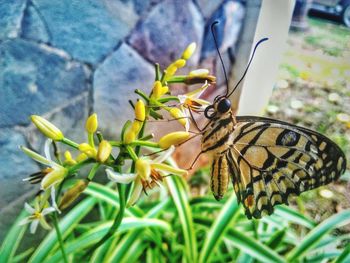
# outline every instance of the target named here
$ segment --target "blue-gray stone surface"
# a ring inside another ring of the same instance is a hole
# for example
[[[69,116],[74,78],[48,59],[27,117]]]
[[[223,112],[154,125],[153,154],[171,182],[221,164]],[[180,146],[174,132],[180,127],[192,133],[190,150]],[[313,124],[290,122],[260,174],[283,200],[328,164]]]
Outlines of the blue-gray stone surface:
[[[68,52],[73,58],[90,63],[96,63],[100,61],[129,33],[131,25],[120,18],[125,17],[121,12],[122,8],[117,8],[108,1],[92,0],[87,1],[71,0],[61,0],[57,1],[49,0],[33,0],[33,2],[41,12],[50,34],[51,38],[50,43],[54,46],[62,49]],[[130,16],[126,16],[127,20]]]
[[[13,38],[17,37],[19,35],[21,28],[21,23],[25,6],[26,0],[0,0],[0,39]]]
[[[202,60],[210,56],[214,56],[217,52],[215,46],[211,30],[211,26],[215,21],[219,22],[214,28],[219,48],[221,52],[226,52],[228,48],[233,48],[238,40],[240,30],[242,26],[244,15],[245,10],[242,4],[238,2],[234,1],[227,1],[216,10],[208,21],[205,28],[204,40],[202,41],[207,44],[203,46],[201,58]]]
[[[180,56],[185,47],[192,42],[197,42],[199,51],[201,49],[204,25],[204,21],[197,7],[190,1],[173,1],[167,0],[155,6],[155,7],[144,20],[139,23],[136,28],[130,36],[129,43],[140,53],[144,55],[147,60],[159,62],[161,66],[165,66]],[[191,63],[196,64],[199,58],[199,54],[197,52],[191,59]]]
[[[25,125],[29,123],[28,117],[32,114],[36,114],[40,115],[66,103],[71,98],[78,95],[87,90],[86,82],[87,78],[86,73],[82,65],[76,62],[70,61],[69,57],[45,46],[18,39],[13,40],[8,40],[0,43],[0,84],[1,88],[0,105],[0,127],[5,127],[15,125]]]
[[[147,62],[134,50],[126,44],[122,44],[119,48],[98,67],[95,72],[93,85],[94,87],[94,111],[98,113],[100,127],[109,134],[114,136],[118,136],[122,123],[129,119],[133,119],[133,111],[128,102],[129,99],[135,100],[137,96],[133,93],[135,89],[141,89],[146,92],[150,92],[155,76],[153,66]]]
[[[0,129],[0,148],[2,153],[0,160],[0,191],[1,195],[0,202],[0,210],[12,201],[33,187],[26,182],[21,180],[25,178],[30,174],[39,171],[39,166],[23,153],[19,148],[20,145],[28,146],[27,145],[25,138],[22,134],[14,129]]]

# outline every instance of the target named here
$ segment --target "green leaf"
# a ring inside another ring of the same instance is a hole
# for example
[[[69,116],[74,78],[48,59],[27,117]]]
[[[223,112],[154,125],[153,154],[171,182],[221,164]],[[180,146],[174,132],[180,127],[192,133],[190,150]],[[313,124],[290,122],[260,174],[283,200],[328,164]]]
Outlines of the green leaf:
[[[316,223],[312,220],[306,217],[300,213],[287,206],[281,205],[283,206],[277,206],[275,209],[275,214],[278,215],[284,219],[289,221],[306,227],[310,229],[311,229],[316,226]]]
[[[25,210],[22,210],[20,214],[10,229],[4,240],[0,250],[0,258],[2,262],[8,262],[12,261],[12,257],[13,258],[22,238],[27,227],[27,225],[19,226],[19,222],[25,218],[28,214]]]
[[[344,249],[342,253],[332,262],[336,263],[341,263],[350,262],[350,244],[348,244]]]
[[[177,209],[185,241],[186,256],[187,256],[189,262],[197,262],[197,243],[194,230],[191,210],[188,201],[187,191],[184,180],[180,177],[176,176],[170,176],[165,178],[170,191],[173,200]]]
[[[294,261],[300,258],[312,248],[317,245],[321,238],[330,231],[336,228],[346,224],[350,222],[350,210],[345,210],[332,216],[324,221],[308,233],[298,246],[293,249],[288,253],[287,257],[288,261]]]
[[[205,239],[204,244],[199,257],[199,262],[208,262],[217,245],[219,244],[227,228],[230,224],[238,210],[238,206],[237,201],[235,195],[230,195],[232,196],[228,199],[217,218],[214,222],[209,231]]]
[[[74,252],[79,252],[84,251],[84,249],[90,246],[95,243],[107,233],[112,224],[112,221],[109,221],[100,225],[100,226],[91,230],[73,241],[66,244],[66,251],[67,255],[68,255]],[[140,233],[140,229],[146,229],[152,227],[164,231],[171,231],[170,225],[164,221],[156,219],[138,218],[124,218],[117,232],[115,232],[115,235],[120,235],[120,234],[129,230],[135,230]],[[50,262],[58,262],[61,258],[61,254],[58,250],[54,255],[50,257]]]
[[[92,198],[86,198],[77,205],[60,221],[59,226],[62,233],[63,238],[67,237],[74,229],[77,224],[87,215],[96,203],[96,199]],[[40,244],[33,254],[29,260],[30,263],[40,263],[44,261],[50,253],[52,253],[54,249],[58,242],[56,233],[53,229]]]

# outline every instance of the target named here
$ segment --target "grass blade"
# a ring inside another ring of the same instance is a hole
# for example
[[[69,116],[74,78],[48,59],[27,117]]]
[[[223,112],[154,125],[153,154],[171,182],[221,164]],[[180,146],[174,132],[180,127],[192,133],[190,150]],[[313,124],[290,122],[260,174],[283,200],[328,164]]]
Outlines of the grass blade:
[[[350,210],[345,210],[332,216],[324,221],[308,233],[298,246],[289,252],[287,256],[288,261],[294,261],[301,257],[310,250],[309,249],[317,245],[321,238],[330,231],[338,227],[350,222]]]
[[[189,262],[197,262],[197,243],[194,230],[192,214],[188,200],[186,188],[184,181],[181,177],[175,176],[170,176],[165,178],[170,191],[173,200],[177,209],[181,223],[183,233],[185,241],[186,254]]]
[[[208,262],[212,254],[215,250],[217,244],[219,244],[224,234],[226,229],[230,224],[238,210],[238,206],[235,195],[230,195],[232,196],[228,199],[217,218],[214,222],[209,231],[206,238],[202,250],[201,248],[201,253],[199,257],[199,262]]]
[[[316,225],[316,223],[312,220],[306,217],[297,211],[296,211],[289,207],[285,206],[281,205],[283,206],[277,206],[275,209],[275,214],[291,222],[301,225],[310,229],[314,228]]]
[[[2,262],[10,262],[14,256],[17,249],[27,227],[27,225],[20,226],[18,225],[21,220],[25,218],[28,214],[23,209],[22,211],[9,231],[4,240],[0,250],[0,258]]]

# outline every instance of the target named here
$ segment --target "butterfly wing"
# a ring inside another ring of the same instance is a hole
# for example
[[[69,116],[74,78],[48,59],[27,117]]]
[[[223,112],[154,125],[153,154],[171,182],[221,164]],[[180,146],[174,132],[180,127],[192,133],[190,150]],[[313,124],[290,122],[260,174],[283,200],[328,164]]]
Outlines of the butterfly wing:
[[[238,199],[243,204],[248,218],[254,217],[259,218],[264,214],[271,214],[275,205],[284,203],[288,205],[288,198],[291,194],[298,195],[302,192],[327,184],[337,179],[346,170],[346,160],[344,154],[336,144],[326,137],[316,132],[311,130],[268,118],[245,116],[236,117],[237,123],[232,136],[233,140],[232,145],[225,155],[228,161],[229,170]]]

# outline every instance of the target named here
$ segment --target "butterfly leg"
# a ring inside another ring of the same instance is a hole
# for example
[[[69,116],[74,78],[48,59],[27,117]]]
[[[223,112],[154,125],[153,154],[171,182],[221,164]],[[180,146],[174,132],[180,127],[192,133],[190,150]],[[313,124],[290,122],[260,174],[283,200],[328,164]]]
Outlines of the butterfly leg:
[[[193,169],[194,166],[203,152],[201,151],[196,157],[189,168],[185,169],[187,170],[189,170]]]

